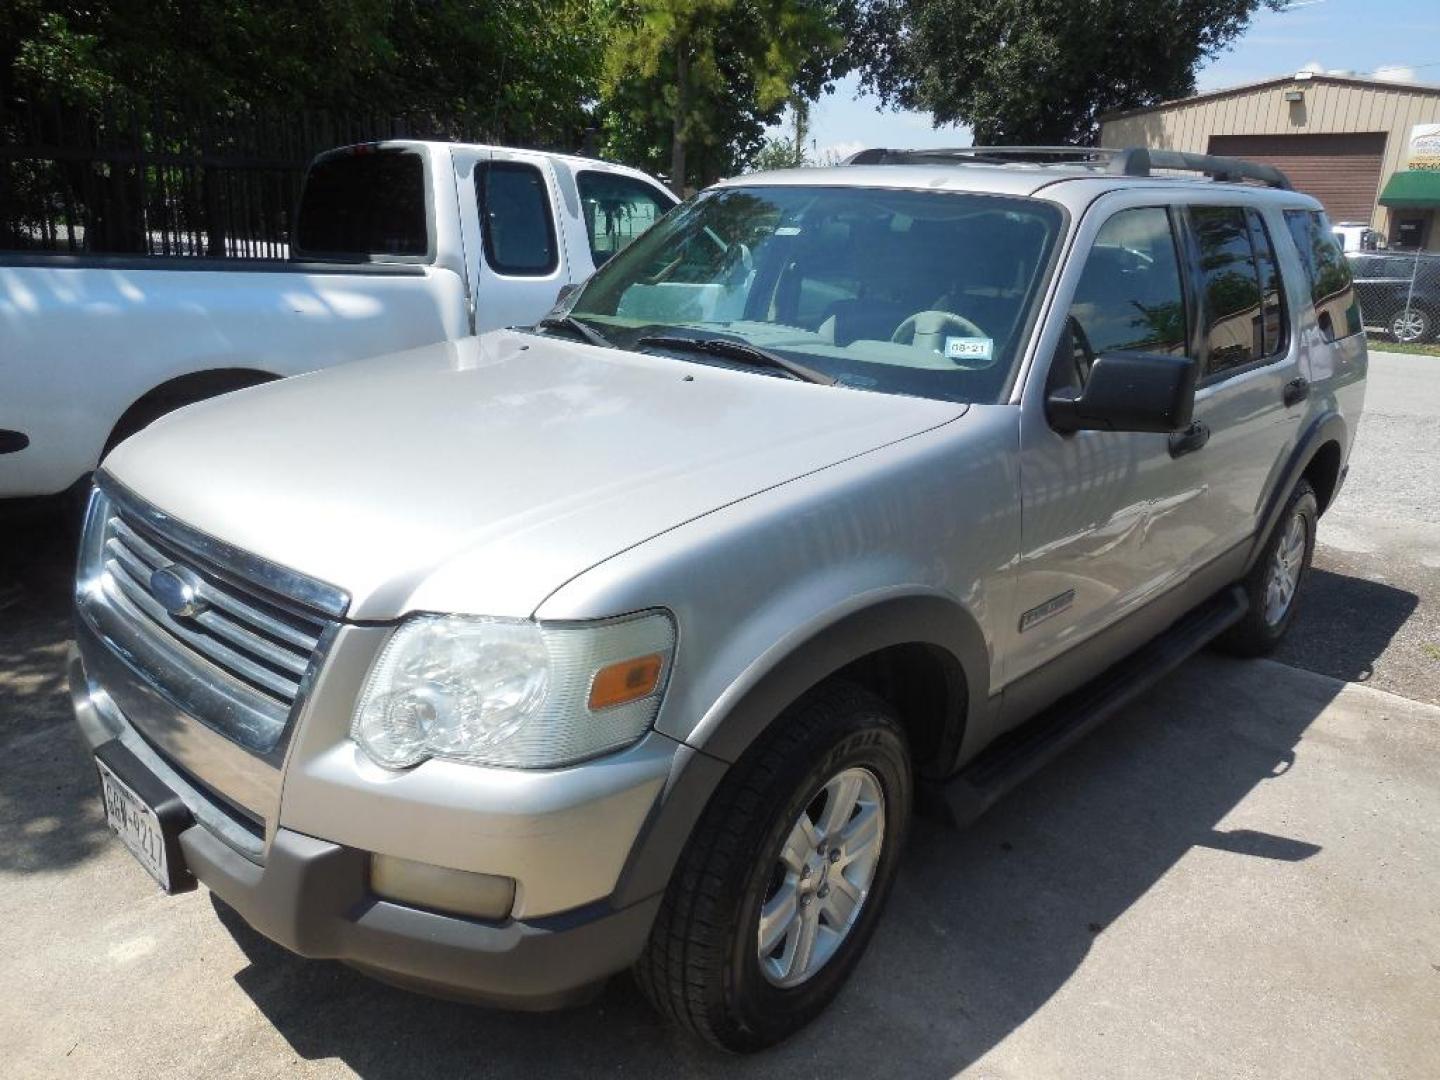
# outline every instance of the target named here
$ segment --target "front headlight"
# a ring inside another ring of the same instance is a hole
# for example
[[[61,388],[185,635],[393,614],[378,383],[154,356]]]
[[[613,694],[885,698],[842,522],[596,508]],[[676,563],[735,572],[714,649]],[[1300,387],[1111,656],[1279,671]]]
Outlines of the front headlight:
[[[352,737],[377,763],[394,768],[408,767],[431,757],[518,768],[554,768],[628,745],[640,738],[655,720],[675,648],[675,628],[667,613],[651,612],[597,623],[563,624],[457,616],[416,616],[402,624],[385,647],[366,680],[352,722]]]

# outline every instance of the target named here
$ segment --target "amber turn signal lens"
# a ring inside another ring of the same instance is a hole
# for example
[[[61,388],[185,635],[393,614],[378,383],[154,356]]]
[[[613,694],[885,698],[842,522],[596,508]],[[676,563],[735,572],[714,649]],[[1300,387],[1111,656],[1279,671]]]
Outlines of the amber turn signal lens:
[[[642,699],[653,693],[657,686],[663,666],[663,657],[659,654],[652,654],[623,661],[604,667],[595,676],[591,686],[588,704],[590,710],[597,711]]]

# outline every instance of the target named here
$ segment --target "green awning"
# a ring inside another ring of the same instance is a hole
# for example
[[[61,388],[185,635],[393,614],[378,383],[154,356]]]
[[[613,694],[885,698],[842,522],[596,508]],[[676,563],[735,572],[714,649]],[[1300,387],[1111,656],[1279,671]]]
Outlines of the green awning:
[[[1409,170],[1394,173],[1386,185],[1379,199],[1380,204],[1388,207],[1409,208],[1419,208],[1440,207],[1440,170]]]

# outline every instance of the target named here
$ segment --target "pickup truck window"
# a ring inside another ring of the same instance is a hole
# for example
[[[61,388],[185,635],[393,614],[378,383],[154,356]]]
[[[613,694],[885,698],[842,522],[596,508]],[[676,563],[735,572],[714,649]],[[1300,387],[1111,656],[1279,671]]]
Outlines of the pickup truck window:
[[[480,209],[485,257],[496,273],[513,276],[546,276],[554,272],[558,264],[556,237],[547,184],[539,168],[520,162],[491,161],[476,169],[477,198]]]
[[[980,404],[1002,399],[1051,262],[1063,218],[1060,209],[1041,200],[938,191],[756,185],[719,188],[673,211],[603,266],[577,296],[570,314],[603,326],[605,335],[622,348],[634,347],[641,339],[687,331],[698,336],[724,335],[781,355],[852,387]],[[683,360],[724,364],[723,358],[700,359],[687,349]]]
[[[1285,210],[1284,215],[1307,276],[1320,330],[1328,342],[1357,333],[1363,329],[1359,307],[1355,297],[1349,265],[1325,215],[1321,211]]]
[[[653,188],[630,177],[592,170],[578,172],[577,183],[583,208],[586,231],[593,262],[598,267],[652,226],[674,204],[664,200]]]
[[[1177,250],[1169,215],[1163,207],[1144,207],[1119,211],[1102,226],[1088,256],[1072,302],[1071,315],[1079,325],[1093,354],[1121,351],[1183,355],[1186,349],[1187,322]]]
[[[319,158],[306,175],[299,211],[294,253],[321,256],[425,256],[429,250],[423,160],[413,151],[364,147]]]

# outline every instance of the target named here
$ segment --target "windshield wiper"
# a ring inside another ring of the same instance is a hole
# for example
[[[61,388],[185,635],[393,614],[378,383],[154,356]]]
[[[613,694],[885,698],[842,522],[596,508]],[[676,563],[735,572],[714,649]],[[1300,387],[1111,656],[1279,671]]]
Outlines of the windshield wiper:
[[[837,380],[831,376],[762,348],[739,340],[717,337],[703,337],[699,338],[677,335],[656,335],[639,338],[634,344],[676,350],[687,350],[721,357],[739,362],[781,370],[800,380],[827,386],[836,384]]]
[[[536,328],[568,331],[582,339],[587,343],[600,347],[613,348],[613,343],[592,327],[572,315],[545,317],[536,324]]]

